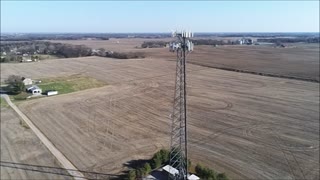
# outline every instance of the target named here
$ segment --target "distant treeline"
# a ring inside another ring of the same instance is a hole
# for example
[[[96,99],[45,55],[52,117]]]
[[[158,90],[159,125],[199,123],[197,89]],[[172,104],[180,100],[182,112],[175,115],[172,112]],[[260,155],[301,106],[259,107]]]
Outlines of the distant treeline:
[[[164,47],[170,42],[158,41],[146,41],[142,43],[141,48],[159,48]]]
[[[17,37],[13,37],[11,38],[1,38],[1,41],[27,41],[44,40],[80,40],[89,39],[87,38],[70,37],[58,37],[54,38],[42,37],[29,37],[21,38]],[[98,37],[93,39],[100,40],[109,40],[109,38],[103,37]]]
[[[320,37],[315,37],[311,38],[310,37],[306,38],[271,38],[257,39],[257,42],[261,42],[276,43],[296,43],[300,42],[309,43],[319,43],[320,41]]]
[[[53,34],[48,34],[40,33],[42,34],[31,33],[27,33],[25,34],[1,34],[1,41],[25,41],[46,40],[81,40],[85,39],[104,40],[109,40],[109,38],[161,38],[170,37],[170,34],[166,33],[135,33],[137,34],[131,33],[83,33],[79,34],[75,33]]]
[[[319,36],[319,33],[303,33],[305,32],[297,33],[273,33],[275,32],[271,33],[265,32],[267,33],[248,32],[250,33],[195,33],[195,37],[210,37],[214,36],[219,37],[259,37],[264,38],[269,37],[267,38],[285,37],[312,37]]]
[[[237,43],[235,41],[227,40],[222,40],[204,39],[199,39],[197,40],[192,40],[192,42],[196,45],[233,45]],[[170,42],[158,41],[146,41],[141,44],[141,48],[158,48],[165,47]]]
[[[88,39],[105,40],[109,40],[109,37],[101,36],[80,35],[79,35],[24,35],[20,36],[1,36],[1,41],[27,41],[46,40],[79,40]]]
[[[171,33],[1,33],[0,37],[1,41],[20,41],[43,40],[75,40],[86,39],[91,38],[89,39],[107,40],[110,38],[164,38],[171,37]],[[320,33],[253,33],[255,32],[249,33],[201,33],[195,32],[195,37],[249,37],[272,38],[290,37],[303,38],[318,37]]]
[[[122,53],[110,51],[106,51],[105,49],[94,50],[84,45],[75,45],[59,43],[55,43],[43,41],[30,41],[28,42],[21,42],[1,43],[1,62],[18,62],[22,61],[23,57],[28,56],[33,56],[39,54],[53,55],[59,57],[63,58],[82,57],[95,55],[103,57],[108,57],[120,59],[144,58],[144,53],[134,52]]]
[[[147,175],[151,173],[154,170],[158,169],[163,166],[169,164],[170,156],[170,151],[165,149],[161,149],[155,153],[151,159],[147,160],[140,160],[134,161],[134,160],[129,163],[130,169],[127,175],[127,179],[129,180],[133,180],[142,179]],[[197,176],[198,176],[202,179],[209,180],[229,180],[229,179],[225,173],[219,173],[207,167],[197,164],[195,167],[195,171]],[[187,171],[190,172],[191,167],[192,165],[190,160],[188,159],[187,161],[188,167]]]
[[[193,45],[230,45],[237,44],[233,41],[229,40],[225,41],[226,40],[221,40],[205,39],[199,39],[197,40],[193,40],[191,41],[195,44]]]
[[[54,43],[41,41],[32,41],[30,42],[21,42],[5,43],[1,44],[1,53],[6,52],[7,56],[10,55],[21,55],[26,54],[30,55],[37,54],[45,54],[54,55],[67,58],[73,57],[90,56],[92,52],[93,51],[89,48],[83,45],[74,45],[58,43]]]
[[[145,57],[144,53],[140,52],[125,52],[127,53],[120,52],[108,51],[103,48],[99,48],[101,49],[96,50],[91,54],[93,55],[103,57],[107,57],[119,59],[132,59],[141,58],[145,58]]]

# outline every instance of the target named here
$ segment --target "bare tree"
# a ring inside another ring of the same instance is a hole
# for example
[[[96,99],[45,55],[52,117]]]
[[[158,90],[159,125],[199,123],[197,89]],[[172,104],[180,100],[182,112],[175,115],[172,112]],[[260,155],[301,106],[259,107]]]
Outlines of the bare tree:
[[[6,83],[10,84],[8,85],[12,87],[12,92],[14,93],[18,93],[22,92],[25,88],[25,85],[24,85],[22,77],[17,75],[10,75],[6,81]]]

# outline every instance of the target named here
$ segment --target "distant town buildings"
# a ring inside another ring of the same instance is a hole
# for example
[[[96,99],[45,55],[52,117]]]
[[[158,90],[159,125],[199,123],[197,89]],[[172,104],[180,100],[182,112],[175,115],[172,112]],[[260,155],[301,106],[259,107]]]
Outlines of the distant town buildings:
[[[19,61],[22,62],[34,62],[38,61],[38,56],[30,56],[29,58],[28,54],[24,54],[22,58],[23,59]]]
[[[95,53],[99,53],[101,51],[97,49],[92,49],[92,53],[94,54]]]
[[[283,44],[280,44],[279,47],[285,48],[287,47]]]
[[[237,40],[236,43],[242,45],[252,45],[253,44],[253,40],[249,38],[244,38]]]

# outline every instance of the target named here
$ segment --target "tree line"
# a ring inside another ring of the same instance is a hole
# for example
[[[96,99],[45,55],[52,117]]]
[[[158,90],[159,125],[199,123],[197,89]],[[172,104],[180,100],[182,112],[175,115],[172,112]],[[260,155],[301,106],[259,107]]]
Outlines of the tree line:
[[[15,75],[10,75],[5,81],[8,85],[7,90],[10,89],[10,92],[7,93],[14,94],[18,94],[25,90],[25,86],[23,82],[23,78],[21,76]]]
[[[83,45],[74,45],[58,43],[54,43],[41,41],[32,41],[30,42],[23,42],[5,43],[1,44],[1,53],[6,52],[6,54],[17,55],[30,54],[28,55],[37,54],[44,54],[55,55],[66,58],[75,57],[87,56],[91,55],[92,51],[91,48],[89,48]]]
[[[150,173],[154,170],[159,168],[164,165],[169,164],[170,156],[170,151],[169,151],[165,149],[161,149],[155,153],[151,159],[146,162],[142,164],[139,164],[134,167],[128,173],[128,179],[131,180],[141,179]],[[225,173],[218,173],[211,169],[207,167],[197,164],[195,167],[195,174],[201,178],[201,179],[212,180],[228,180],[228,178]],[[188,172],[190,172],[191,168],[191,162],[189,159],[185,161],[188,163]]]
[[[170,42],[158,41],[146,41],[141,44],[141,48],[157,48],[166,47],[166,45]]]
[[[78,40],[92,38],[90,39],[103,40],[109,40],[109,39],[108,35],[104,34],[26,34],[18,35],[6,34],[2,34],[1,37],[1,41],[27,41],[46,40]]]
[[[196,45],[231,45],[238,44],[234,41],[230,40],[223,40],[205,39],[196,39],[191,41]],[[146,41],[141,44],[141,48],[159,48],[166,47],[167,44],[169,44],[169,42],[161,41]]]
[[[147,162],[141,165],[139,165],[133,169],[129,171],[128,175],[128,179],[131,180],[136,180],[137,178],[141,178],[145,176],[150,173],[153,169],[156,169],[167,163],[168,163],[170,157],[170,153],[168,150],[162,149],[160,151],[156,152],[152,158]]]
[[[314,38],[308,37],[303,37],[299,38],[263,38],[257,39],[257,42],[265,42],[278,44],[283,43],[297,43],[301,42],[306,43],[319,43],[320,41],[320,37],[312,37]]]
[[[233,45],[237,43],[235,41],[227,40],[222,40],[206,39],[196,39],[198,40],[193,40],[191,41],[195,44],[193,45]]]
[[[226,175],[225,173],[218,173],[211,169],[207,167],[203,166],[199,164],[198,163],[195,167],[195,171],[197,176],[198,176],[202,179],[211,180],[227,180],[229,179]]]
[[[1,56],[1,62],[18,62],[22,60],[23,54],[26,54],[35,57],[39,54],[43,54],[52,55],[62,58],[66,58],[81,57],[90,56],[94,55],[104,57],[108,57],[120,59],[145,58],[144,54],[141,52],[130,52],[124,53],[118,52],[108,51],[102,48],[98,49],[99,50],[94,50],[84,45],[75,45],[59,43],[55,43],[43,41],[33,41],[29,42],[19,42],[5,43],[1,43],[1,52],[3,56]],[[3,55],[4,51],[6,55]]]
[[[159,38],[170,37],[170,33],[43,33],[39,34],[35,33],[13,34],[6,34],[4,33],[0,35],[1,42],[2,41],[25,41],[46,40],[79,40],[86,39],[105,40],[109,40],[109,38],[148,38],[146,39],[155,38]]]
[[[141,58],[145,58],[145,56],[143,52],[120,52],[108,51],[103,48],[100,48],[91,53],[93,54],[91,55],[103,57],[107,57],[119,59],[132,59]]]

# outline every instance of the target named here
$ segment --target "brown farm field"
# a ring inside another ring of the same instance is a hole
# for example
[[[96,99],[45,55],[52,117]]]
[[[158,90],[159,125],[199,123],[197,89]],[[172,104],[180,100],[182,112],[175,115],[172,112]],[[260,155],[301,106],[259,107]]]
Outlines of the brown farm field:
[[[106,50],[113,51],[121,52],[140,51],[138,50],[140,49],[135,47],[140,47],[143,42],[146,41],[165,41],[167,42],[172,41],[172,38],[153,39],[135,38],[111,38],[108,40],[50,40],[50,42],[61,43],[77,45],[85,45],[91,48],[97,49],[101,48],[105,48]]]
[[[254,73],[260,73],[268,75],[282,76],[287,77],[319,82],[319,61],[320,53],[319,44],[313,44],[295,43],[293,44],[286,44],[288,48],[276,48],[269,46],[221,46],[217,47],[209,46],[195,46],[195,49],[190,56],[188,62],[194,64],[209,67],[244,71]],[[151,39],[133,38],[114,39],[112,38],[106,41],[98,40],[80,40],[52,41],[57,42],[79,45],[81,44],[93,48],[104,48],[107,50],[122,52],[144,52],[148,58],[175,60],[175,56],[169,52],[167,48],[160,48],[138,49],[134,47],[139,46],[145,41],[164,41],[168,42],[173,40],[169,38],[163,39]]]
[[[225,172],[233,179],[310,179],[315,180],[319,179],[319,83],[294,80],[227,71],[192,64],[188,64],[187,71],[187,98],[189,141],[189,155],[194,163],[199,162],[221,172]],[[65,76],[79,74],[89,76],[105,82],[107,86],[52,97],[30,100],[19,104],[19,107],[54,144],[78,169],[106,173],[119,173],[127,169],[126,163],[131,160],[150,158],[159,148],[169,148],[170,121],[169,117],[172,107],[174,84],[175,61],[152,58],[129,60],[119,60],[107,58],[90,57],[82,58],[52,60],[39,63],[17,64],[1,64],[1,77],[5,78],[12,73],[33,78],[41,78]]]
[[[54,156],[47,149],[41,142],[28,126],[24,125],[23,122],[16,113],[11,108],[7,107],[3,108],[2,106],[1,111],[1,147],[0,160],[3,162],[9,162],[26,164],[40,166],[47,166],[52,167],[61,168],[58,162]],[[36,172],[30,171],[26,171],[22,169],[17,169],[1,166],[0,179],[4,180],[27,179],[37,179],[41,180],[46,179],[73,179],[70,177],[60,175]],[[18,165],[18,167],[23,168],[29,168],[32,166],[22,165]],[[12,166],[13,165],[7,163],[4,165],[8,165]]]

